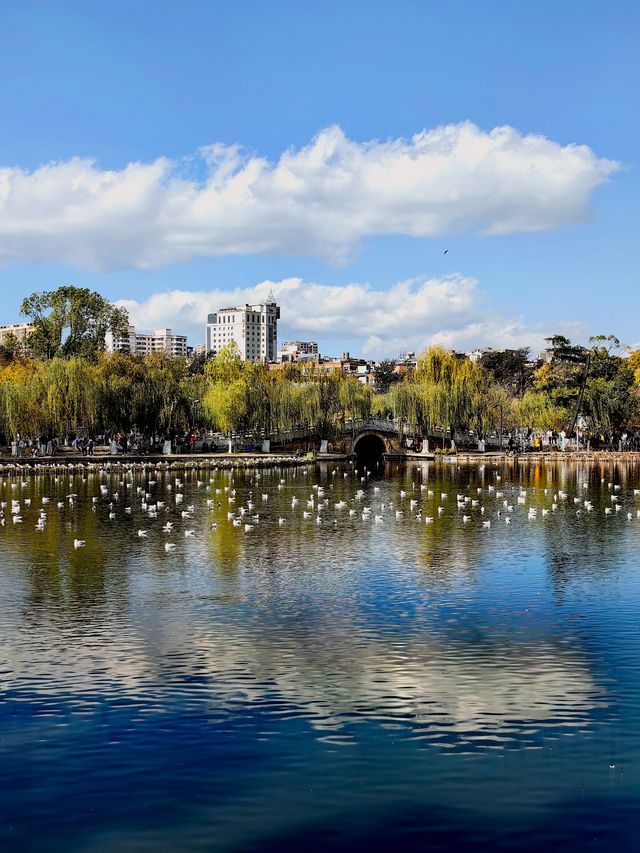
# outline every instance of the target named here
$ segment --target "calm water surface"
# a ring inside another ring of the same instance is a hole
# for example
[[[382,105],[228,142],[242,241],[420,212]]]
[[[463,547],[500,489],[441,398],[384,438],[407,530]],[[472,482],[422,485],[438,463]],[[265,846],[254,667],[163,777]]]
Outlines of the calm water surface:
[[[640,470],[629,466],[468,467],[426,464],[384,468],[363,482],[352,466],[254,472],[126,473],[112,472],[6,479],[0,483],[5,524],[0,530],[0,847],[7,850],[97,851],[194,850],[234,851],[560,849],[636,850],[640,802],[639,555]],[[44,529],[35,529],[40,509],[47,511]],[[252,502],[237,527],[230,519]],[[144,508],[159,502],[156,518]]]

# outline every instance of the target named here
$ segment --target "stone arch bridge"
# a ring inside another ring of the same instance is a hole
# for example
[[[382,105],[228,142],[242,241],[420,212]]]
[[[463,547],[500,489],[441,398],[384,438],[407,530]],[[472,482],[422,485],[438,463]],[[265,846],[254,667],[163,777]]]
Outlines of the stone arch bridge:
[[[402,446],[400,426],[395,422],[380,418],[373,418],[358,425],[350,442],[349,450],[350,454],[373,456],[394,455],[404,454],[407,450]]]

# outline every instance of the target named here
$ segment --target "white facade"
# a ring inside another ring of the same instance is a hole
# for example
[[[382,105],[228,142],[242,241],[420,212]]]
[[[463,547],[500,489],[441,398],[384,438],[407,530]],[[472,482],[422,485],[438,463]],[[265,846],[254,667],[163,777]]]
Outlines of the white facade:
[[[187,337],[182,335],[174,335],[171,329],[160,329],[150,333],[137,333],[135,326],[128,325],[128,335],[114,339],[112,334],[108,332],[105,338],[105,345],[108,352],[120,351],[144,356],[159,352],[172,356],[187,356]]]
[[[216,313],[209,314],[205,332],[206,351],[217,353],[225,346],[233,341],[237,346],[242,360],[271,363],[276,361],[277,353],[277,322],[280,316],[280,309],[273,300],[265,303],[219,309]]]
[[[7,341],[13,338],[21,343],[24,343],[33,330],[33,325],[29,323],[20,324],[0,325],[0,345],[5,345]]]

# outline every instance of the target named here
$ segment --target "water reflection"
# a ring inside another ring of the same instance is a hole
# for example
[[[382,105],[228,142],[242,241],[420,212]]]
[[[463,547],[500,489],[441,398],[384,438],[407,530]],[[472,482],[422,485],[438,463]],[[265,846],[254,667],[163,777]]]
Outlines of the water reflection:
[[[281,784],[283,798],[292,798],[304,778],[302,753],[321,748],[369,749],[378,793],[370,802],[413,802],[411,772],[399,772],[385,750],[401,750],[409,769],[424,749],[461,764],[429,765],[434,776],[420,795],[435,803],[439,784],[454,799],[459,793],[488,809],[481,792],[469,793],[477,772],[463,761],[519,751],[531,773],[526,802],[554,801],[547,773],[574,779],[565,753],[556,750],[542,775],[535,756],[551,741],[603,742],[593,755],[612,754],[609,726],[626,733],[625,749],[636,756],[639,742],[630,718],[636,698],[637,664],[630,632],[639,593],[635,557],[640,529],[637,469],[631,466],[546,465],[525,462],[495,466],[435,465],[389,466],[370,479],[352,466],[264,472],[129,472],[125,470],[1,482],[5,524],[0,530],[0,717],[12,730],[3,752],[11,767],[40,766],[42,755],[30,747],[34,733],[54,754],[60,729],[71,724],[85,746],[75,764],[56,781],[74,792],[95,761],[113,760],[112,743],[124,737],[133,753],[166,744],[164,767],[143,759],[168,785],[181,763],[180,750],[206,749],[207,770],[193,753],[184,797],[206,777],[218,793],[228,761],[244,776],[253,772],[250,755],[270,748],[279,756],[255,782],[246,807],[257,814],[264,785]],[[346,760],[328,770],[323,793],[356,785],[358,769]],[[131,768],[121,753],[113,779],[95,781],[93,794],[109,796]],[[241,802],[245,786],[227,781],[229,801]],[[505,775],[503,793],[523,772],[523,764]],[[21,524],[10,522],[11,501],[20,502]],[[41,507],[48,513],[45,530],[34,529]],[[41,791],[42,810],[54,795],[53,788]],[[110,718],[127,713],[118,735]],[[230,805],[216,825],[237,813]],[[285,816],[277,823],[284,833],[290,830]],[[73,539],[85,539],[86,547],[74,549]]]

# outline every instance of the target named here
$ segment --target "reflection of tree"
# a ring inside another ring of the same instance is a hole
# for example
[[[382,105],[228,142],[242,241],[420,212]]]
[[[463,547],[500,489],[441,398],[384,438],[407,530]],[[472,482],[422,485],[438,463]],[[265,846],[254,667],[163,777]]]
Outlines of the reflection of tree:
[[[217,569],[227,572],[237,572],[242,555],[242,546],[243,534],[241,530],[228,523],[221,523],[217,529],[209,531],[208,536],[209,545],[215,560]]]
[[[126,606],[125,595],[113,597],[114,586],[125,582],[126,574],[114,567],[109,550],[109,540],[103,536],[98,515],[90,511],[92,486],[78,477],[42,477],[29,479],[27,489],[20,487],[21,479],[9,481],[5,498],[20,500],[23,523],[4,530],[3,551],[13,567],[21,566],[21,579],[25,592],[22,604],[27,625],[32,626],[44,620],[63,623],[71,618],[84,622],[92,619],[92,611],[108,601]],[[41,532],[34,530],[41,507],[47,513],[46,524]],[[76,550],[73,546],[73,539],[84,539],[86,546]],[[78,493],[78,499],[70,502],[67,496]],[[43,494],[51,499],[48,504],[42,504]],[[19,489],[11,489],[11,482],[19,484]],[[25,505],[25,499],[31,499],[31,506]],[[63,502],[63,508],[57,507],[57,502]]]
[[[615,561],[603,558],[604,554],[610,553],[615,541],[618,548],[621,537],[629,534],[619,529],[620,516],[626,515],[626,511],[606,517],[604,508],[612,508],[611,496],[618,493],[608,488],[609,481],[622,485],[619,493],[622,501],[632,472],[631,466],[627,463],[620,464],[567,462],[549,470],[546,481],[551,489],[561,489],[566,492],[567,498],[560,502],[559,517],[555,518],[556,523],[543,526],[543,534],[551,578],[556,596],[561,600],[564,596],[568,586],[572,581],[587,577],[592,580],[597,576],[603,577],[615,571]],[[584,500],[590,500],[594,509],[588,513],[584,506]],[[574,498],[579,498],[580,504],[574,504]],[[583,488],[583,483],[587,484],[588,488]]]
[[[549,524],[527,526],[524,535],[546,546],[557,589],[580,572],[580,554],[611,546],[613,533],[602,532],[602,518],[574,517],[571,497],[586,477],[601,506],[611,492],[600,481],[604,470],[568,464],[551,468],[528,462],[519,466],[406,465],[362,481],[348,467],[348,479],[326,467],[307,475],[302,470],[198,474],[116,474],[29,481],[32,506],[24,512],[24,527],[2,531],[0,543],[23,601],[23,633],[14,639],[12,678],[17,682],[37,670],[38,690],[65,691],[140,693],[169,689],[198,675],[203,700],[228,711],[275,701],[307,717],[317,729],[345,727],[360,717],[457,732],[462,740],[478,732],[521,737],[528,724],[582,726],[605,701],[579,648],[568,647],[543,621],[524,625],[504,619],[449,618],[430,604],[456,604],[448,593],[455,582],[468,591],[476,566],[496,557],[503,532],[482,533],[478,507],[472,525],[465,527],[455,501],[458,492],[482,501],[493,514],[501,503],[487,488],[502,474],[502,488],[512,501],[521,483],[528,488],[528,503],[540,508],[552,502],[544,489],[569,491],[567,504]],[[160,497],[166,504],[147,542],[135,536],[145,517],[137,487],[154,502]],[[250,497],[262,520],[249,534],[227,521],[227,512],[247,505]],[[176,552],[166,555],[159,534],[164,518],[175,520]],[[37,534],[33,529],[42,492],[51,495],[46,530]],[[196,508],[193,520],[181,520],[174,496],[179,489]],[[381,526],[360,517],[365,505],[386,518]],[[76,507],[58,510],[54,503],[78,491]],[[411,518],[419,509],[435,518],[432,526]],[[110,500],[116,505],[116,521],[105,520]],[[86,548],[73,551],[73,537],[86,539]],[[184,540],[184,527],[194,527],[198,536]],[[312,495],[314,505],[307,520],[302,516]],[[74,650],[61,653],[61,638]],[[91,496],[101,495],[93,514]],[[136,574],[139,562],[145,563],[142,578]],[[134,507],[130,518],[124,514],[125,504]]]

